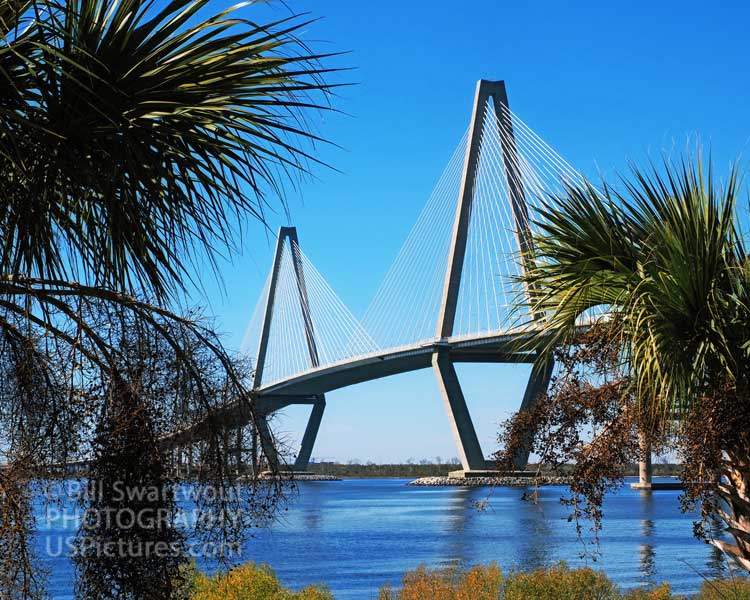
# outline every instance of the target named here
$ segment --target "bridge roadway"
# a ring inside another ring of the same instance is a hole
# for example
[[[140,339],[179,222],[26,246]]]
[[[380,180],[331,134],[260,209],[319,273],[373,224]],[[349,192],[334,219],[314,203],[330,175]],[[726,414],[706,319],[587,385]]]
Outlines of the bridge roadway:
[[[456,336],[441,340],[428,340],[409,346],[383,350],[351,358],[293,374],[287,378],[270,382],[253,391],[253,401],[261,414],[269,414],[293,404],[317,404],[325,393],[353,385],[390,376],[432,367],[433,355],[439,351],[448,351],[451,361],[457,363],[534,363],[535,353],[517,351],[519,345],[535,333],[535,326],[527,325],[521,328],[470,336]],[[202,419],[191,426],[172,433],[163,440],[168,445],[178,445],[200,440],[207,431],[208,419],[212,427],[221,426],[234,428],[247,425],[252,418],[247,400],[238,400],[212,411],[210,417]]]
[[[427,340],[413,345],[379,351],[310,369],[280,380],[263,385],[256,392],[260,398],[281,400],[286,397],[317,395],[359,383],[431,367],[433,354],[439,350],[449,350],[452,362],[496,363],[511,362],[532,363],[535,357],[533,353],[516,352],[520,341],[531,333],[530,327],[520,329],[470,336],[457,336],[441,340]]]

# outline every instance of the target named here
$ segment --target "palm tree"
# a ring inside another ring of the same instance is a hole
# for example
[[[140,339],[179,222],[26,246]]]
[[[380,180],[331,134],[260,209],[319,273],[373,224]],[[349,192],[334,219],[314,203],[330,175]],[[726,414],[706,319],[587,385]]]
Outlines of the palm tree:
[[[238,397],[246,399],[249,415],[259,422],[247,390],[247,370],[222,345],[217,334],[196,314],[176,311],[194,279],[195,267],[234,249],[247,219],[264,219],[267,209],[286,208],[283,193],[317,161],[311,149],[320,140],[308,121],[314,111],[327,109],[332,86],[324,81],[326,55],[315,54],[297,36],[310,20],[289,14],[271,23],[252,22],[253,1],[217,12],[210,0],[0,0],[0,381],[0,429],[8,433],[1,446],[7,468],[0,476],[0,497],[6,508],[21,506],[0,530],[0,547],[22,549],[3,554],[0,595],[30,597],[36,587],[26,543],[28,494],[19,483],[53,471],[90,449],[98,421],[116,413],[118,398],[137,396],[135,403],[152,402],[147,413],[163,416],[148,437],[156,439],[189,415],[210,416],[215,408]],[[207,460],[217,484],[225,486],[228,476],[218,430],[206,433]],[[269,496],[249,501],[250,518],[262,518],[275,504],[277,490],[265,491]],[[127,355],[133,345],[159,349],[157,355]],[[141,381],[148,381],[157,392],[145,399]]]
[[[311,53],[294,34],[308,23],[291,16],[269,24],[253,24],[236,8],[205,16],[210,0],[175,0],[160,6],[151,0],[79,0],[66,2],[6,0],[0,4],[0,76],[6,79],[0,93],[0,146],[3,204],[0,219],[5,237],[0,263],[3,274],[88,282],[113,289],[143,292],[161,298],[183,287],[190,278],[191,259],[203,250],[210,259],[235,241],[236,219],[250,216],[262,219],[270,194],[279,195],[284,180],[315,160],[305,149],[302,140],[317,140],[305,121],[308,110],[326,108],[322,56]]]
[[[634,398],[639,428],[650,434],[670,433],[684,461],[688,499],[701,500],[704,516],[722,519],[735,544],[719,539],[708,540],[734,557],[745,569],[750,569],[750,318],[750,260],[738,225],[737,206],[740,184],[737,167],[733,167],[721,183],[699,155],[645,169],[633,167],[629,178],[623,178],[620,192],[605,184],[600,191],[589,183],[568,187],[565,194],[540,201],[535,266],[523,277],[533,294],[532,311],[545,315],[543,332],[534,335],[532,344],[549,355],[561,346],[578,344],[582,316],[603,305],[608,311],[598,322],[618,344],[621,370],[627,381],[621,392],[622,405]],[[716,472],[724,475],[717,483]]]

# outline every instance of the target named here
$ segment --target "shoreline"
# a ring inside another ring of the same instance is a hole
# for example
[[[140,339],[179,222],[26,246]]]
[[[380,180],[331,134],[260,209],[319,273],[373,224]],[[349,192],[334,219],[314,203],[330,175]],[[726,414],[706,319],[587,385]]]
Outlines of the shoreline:
[[[517,487],[554,486],[566,486],[570,485],[570,478],[563,476],[542,476],[537,480],[528,477],[504,476],[464,477],[434,476],[418,478],[406,484],[410,486],[425,487],[488,487],[492,486]]]
[[[552,486],[568,486],[571,482],[570,478],[565,476],[542,476],[537,479],[530,477],[508,475],[498,476],[456,477],[446,476],[402,477],[389,477],[385,476],[377,477],[341,477],[332,475],[308,473],[283,473],[279,476],[265,475],[264,479],[280,479],[284,481],[305,481],[310,482],[323,481],[338,481],[360,479],[398,479],[406,481],[405,485],[419,487],[486,487],[490,486],[519,487]]]

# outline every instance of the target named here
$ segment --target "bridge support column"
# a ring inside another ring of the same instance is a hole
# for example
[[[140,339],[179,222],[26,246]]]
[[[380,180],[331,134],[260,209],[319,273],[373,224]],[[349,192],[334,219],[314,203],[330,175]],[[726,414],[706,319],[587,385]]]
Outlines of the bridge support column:
[[[543,363],[535,362],[526,387],[519,412],[528,412],[534,407],[540,396],[546,392],[548,388],[554,366],[553,360],[548,360]],[[529,432],[523,447],[518,452],[515,456],[513,461],[513,465],[516,470],[521,471],[525,470],[527,465],[535,432]]]
[[[325,397],[321,395],[318,401],[314,403],[312,409],[302,440],[300,449],[294,464],[294,471],[305,471],[308,467],[314,445],[319,429],[325,408]]]
[[[181,475],[180,467],[181,453],[181,448],[178,446],[173,449],[173,455],[174,475],[176,479],[179,479]]]
[[[279,468],[279,457],[267,419],[267,415],[260,415],[257,420],[257,425],[258,435],[263,456],[264,456],[267,463],[267,467],[274,472]]]
[[[258,435],[257,430],[254,424],[255,423],[251,423],[250,431],[251,439],[251,456],[252,472],[255,477],[259,472],[259,458]]]
[[[299,303],[303,321],[305,338],[307,344],[311,367],[317,367],[319,363],[313,320],[309,304],[307,289],[296,228],[292,227],[281,227],[279,230],[260,337],[252,389],[257,390],[261,387],[277,290],[278,278],[285,246],[287,242],[295,275]],[[261,448],[270,470],[275,471],[279,468],[280,460],[267,419],[269,412],[258,416],[256,425]],[[303,439],[303,445],[297,461],[306,465],[319,427],[323,409],[315,406]]]
[[[641,453],[641,459],[639,462],[639,482],[637,485],[637,489],[641,489],[648,490],[652,489],[652,471],[651,450],[651,446],[645,433],[641,432],[639,434],[639,441]]]
[[[237,474],[238,476],[242,474],[243,464],[242,454],[243,450],[243,430],[242,426],[238,426],[236,430],[235,462]]]
[[[436,334],[437,339],[446,342],[455,334],[454,328],[472,212],[485,112],[491,99],[495,116],[499,124],[503,163],[516,235],[519,246],[521,268],[524,273],[534,266],[534,249],[529,217],[509,111],[505,82],[480,80],[477,84],[460,188],[453,227],[452,237]],[[485,462],[450,358],[446,350],[438,351],[433,357],[433,366],[437,374],[459,448],[464,469],[486,470]],[[548,370],[534,371],[527,386],[521,410],[528,409],[548,384],[552,366]],[[528,446],[515,457],[514,466],[522,470],[527,464],[531,441],[529,437]],[[533,303],[533,290],[527,289],[528,299]],[[535,320],[543,315],[532,315]]]
[[[441,393],[449,419],[462,466],[464,470],[486,470],[486,462],[468,410],[456,371],[447,349],[440,349],[433,354],[432,361],[433,369],[437,377]]]
[[[222,459],[227,473],[230,469],[230,453],[229,432],[229,428],[224,428],[222,434],[222,438],[221,442],[222,446]]]

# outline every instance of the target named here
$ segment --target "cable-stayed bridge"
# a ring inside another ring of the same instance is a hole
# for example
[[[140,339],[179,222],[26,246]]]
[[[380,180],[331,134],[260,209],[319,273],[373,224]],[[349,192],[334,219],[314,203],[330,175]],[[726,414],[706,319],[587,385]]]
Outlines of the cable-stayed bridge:
[[[565,185],[581,182],[581,176],[510,109],[504,83],[481,80],[477,85],[470,124],[452,154],[426,204],[364,315],[358,319],[344,304],[302,250],[295,228],[283,226],[279,231],[272,267],[242,346],[254,352],[254,401],[265,416],[292,404],[310,404],[312,410],[294,466],[301,471],[307,466],[325,408],[325,393],[336,389],[404,372],[431,367],[437,378],[464,470],[485,470],[486,464],[454,366],[458,362],[534,363],[536,355],[516,351],[518,338],[534,327],[535,316],[521,309],[526,292],[517,279],[534,258],[533,233],[537,201],[564,192]],[[533,370],[519,406],[527,408],[548,386],[551,368]],[[248,423],[239,403],[224,410],[227,425],[239,429]],[[264,416],[258,426],[260,437],[271,435]],[[516,466],[523,469],[529,457],[519,455]]]

